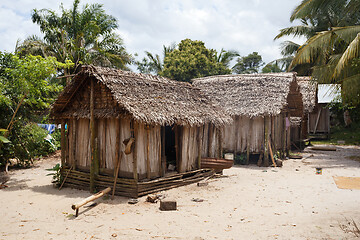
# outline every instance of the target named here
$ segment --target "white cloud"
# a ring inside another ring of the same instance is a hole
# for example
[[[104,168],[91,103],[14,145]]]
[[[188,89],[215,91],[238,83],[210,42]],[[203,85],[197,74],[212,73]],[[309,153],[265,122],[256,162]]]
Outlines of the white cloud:
[[[289,17],[293,8],[301,1],[297,0],[286,1],[280,0],[267,1],[263,0],[242,0],[238,1],[228,0],[200,0],[196,1],[190,0],[155,0],[151,1],[139,0],[128,1],[124,0],[117,1],[107,0],[83,0],[80,5],[97,2],[103,4],[106,12],[116,17],[119,23],[118,32],[124,40],[125,45],[130,53],[138,53],[141,57],[145,51],[161,54],[163,45],[168,45],[173,42],[177,43],[183,39],[187,38],[204,41],[207,47],[219,50],[222,48],[226,49],[238,50],[242,56],[257,50],[263,57],[263,61],[268,62],[280,57],[279,45],[281,40],[274,42],[273,39],[280,29],[289,26]],[[38,0],[22,0],[12,1],[6,0],[0,3],[0,50],[13,51],[17,38],[23,39],[30,34],[39,34],[38,26],[32,23],[30,15],[32,9],[49,8],[58,11],[59,5],[58,1]],[[71,8],[72,0],[63,0],[64,8]]]

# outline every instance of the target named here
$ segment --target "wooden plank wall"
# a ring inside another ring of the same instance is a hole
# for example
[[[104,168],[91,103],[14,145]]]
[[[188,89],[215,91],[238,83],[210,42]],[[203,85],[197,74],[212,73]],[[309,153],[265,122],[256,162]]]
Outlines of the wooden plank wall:
[[[182,126],[181,143],[181,156],[179,170],[180,173],[189,171],[197,169],[198,146],[198,141],[197,136],[199,128],[195,127],[184,126],[183,128]]]
[[[223,146],[224,150],[232,152],[236,151],[239,153],[246,153],[247,149],[248,143],[249,142],[250,153],[260,153],[263,151],[264,139],[264,118],[262,117],[251,118],[239,116],[241,117],[234,117],[234,123],[223,128]],[[274,141],[278,150],[282,149],[284,142],[284,138],[290,137],[290,132],[286,136],[285,129],[284,120],[285,114],[279,114],[281,115],[270,117],[269,120],[272,123],[269,123],[269,133],[271,132],[272,141]],[[206,133],[203,134],[206,136]]]
[[[308,130],[310,134],[313,134],[320,109],[321,109],[321,111],[318,123],[315,134],[318,133],[323,133],[328,134],[330,131],[330,110],[324,106],[327,106],[324,104],[318,104],[316,111],[313,111],[313,112],[309,114],[309,120],[308,118],[309,124],[309,128]]]

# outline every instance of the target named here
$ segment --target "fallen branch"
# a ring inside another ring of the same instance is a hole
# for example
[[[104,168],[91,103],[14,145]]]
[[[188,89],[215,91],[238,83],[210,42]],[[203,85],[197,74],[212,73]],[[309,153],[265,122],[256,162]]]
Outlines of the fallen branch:
[[[101,197],[107,193],[111,191],[111,188],[109,187],[105,189],[85,199],[77,203],[72,205],[72,209],[75,210],[76,210],[76,218],[78,215],[78,211],[80,207],[86,204],[91,201],[93,201]]]

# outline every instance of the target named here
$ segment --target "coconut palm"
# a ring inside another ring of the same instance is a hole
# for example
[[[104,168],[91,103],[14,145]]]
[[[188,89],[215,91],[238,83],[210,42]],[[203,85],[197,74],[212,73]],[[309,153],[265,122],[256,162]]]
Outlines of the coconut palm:
[[[131,55],[127,53],[122,40],[114,31],[118,27],[117,20],[113,16],[106,14],[101,4],[97,4],[85,5],[82,11],[79,11],[79,0],[75,0],[71,9],[64,9],[62,5],[60,6],[61,14],[59,15],[54,11],[47,9],[36,10],[35,8],[32,13],[32,21],[40,26],[40,30],[45,35],[43,40],[36,37],[30,37],[17,46],[17,51],[24,54],[29,53],[40,53],[45,56],[55,56],[59,62],[64,62],[70,59],[75,65],[71,72],[76,72],[82,64],[92,64],[113,67],[123,69],[128,69],[127,64],[131,63],[132,59]]]
[[[231,50],[227,51],[222,48],[220,52],[215,54],[216,61],[220,63],[221,63],[228,68],[230,68],[230,64],[232,60],[236,57],[240,56],[239,52],[237,51]]]
[[[328,22],[332,24],[328,29],[318,32],[307,40],[297,51],[295,56],[290,65],[289,69],[293,69],[304,64],[311,66],[311,74],[314,79],[321,83],[339,83],[342,87],[342,94],[344,102],[353,105],[360,105],[360,63],[359,59],[360,49],[360,0],[354,0],[346,1],[330,0],[326,1],[322,0],[306,0],[293,11],[297,16],[304,17],[304,11],[314,15],[320,8],[324,13],[324,8],[328,13],[332,13],[332,19]],[[333,12],[328,9],[336,9]]]

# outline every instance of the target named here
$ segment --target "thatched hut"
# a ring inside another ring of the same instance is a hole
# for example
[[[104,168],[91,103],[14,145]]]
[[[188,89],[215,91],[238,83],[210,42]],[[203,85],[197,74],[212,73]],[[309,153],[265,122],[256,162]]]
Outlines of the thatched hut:
[[[203,93],[210,95],[213,101],[217,103],[225,109],[229,115],[233,116],[234,123],[224,127],[214,132],[211,124],[204,128],[203,135],[208,137],[203,139],[208,139],[213,143],[206,146],[212,146],[210,151],[204,147],[203,153],[208,152],[208,155],[221,155],[221,147],[225,151],[235,153],[235,156],[245,156],[248,164],[251,155],[254,154],[264,157],[264,165],[269,165],[268,159],[269,147],[269,142],[272,147],[272,149],[284,153],[290,148],[290,137],[288,129],[289,125],[289,117],[301,117],[303,113],[301,96],[297,82],[295,73],[277,73],[275,74],[257,74],[216,76],[194,79],[193,84],[201,89]],[[214,140],[218,134],[222,140],[219,143]]]
[[[312,81],[310,77],[301,77],[297,76],[297,81],[300,88],[300,93],[302,94],[303,106],[303,117],[294,117],[290,118],[291,126],[291,134],[290,138],[292,143],[296,148],[301,149],[303,146],[303,141],[309,139],[308,130],[309,120],[308,122],[309,114],[314,111],[317,101],[316,91],[317,87],[316,82]]]
[[[50,116],[55,121],[62,124],[62,174],[67,177],[65,184],[79,188],[112,187],[115,177],[117,181],[116,194],[135,197],[159,190],[182,185],[192,182],[206,175],[208,171],[200,170],[201,141],[199,129],[205,124],[212,124],[219,127],[232,121],[231,117],[227,116],[222,109],[212,104],[206,96],[190,84],[177,82],[161,77],[92,66],[85,66],[73,79],[60,95],[52,107]],[[167,178],[169,171],[173,169],[171,178]],[[67,124],[67,130],[63,127]]]
[[[328,104],[341,101],[341,89],[339,84],[317,84],[317,101],[314,109],[309,115],[308,128],[309,134],[315,137],[329,137],[330,133],[330,120],[331,112]]]

